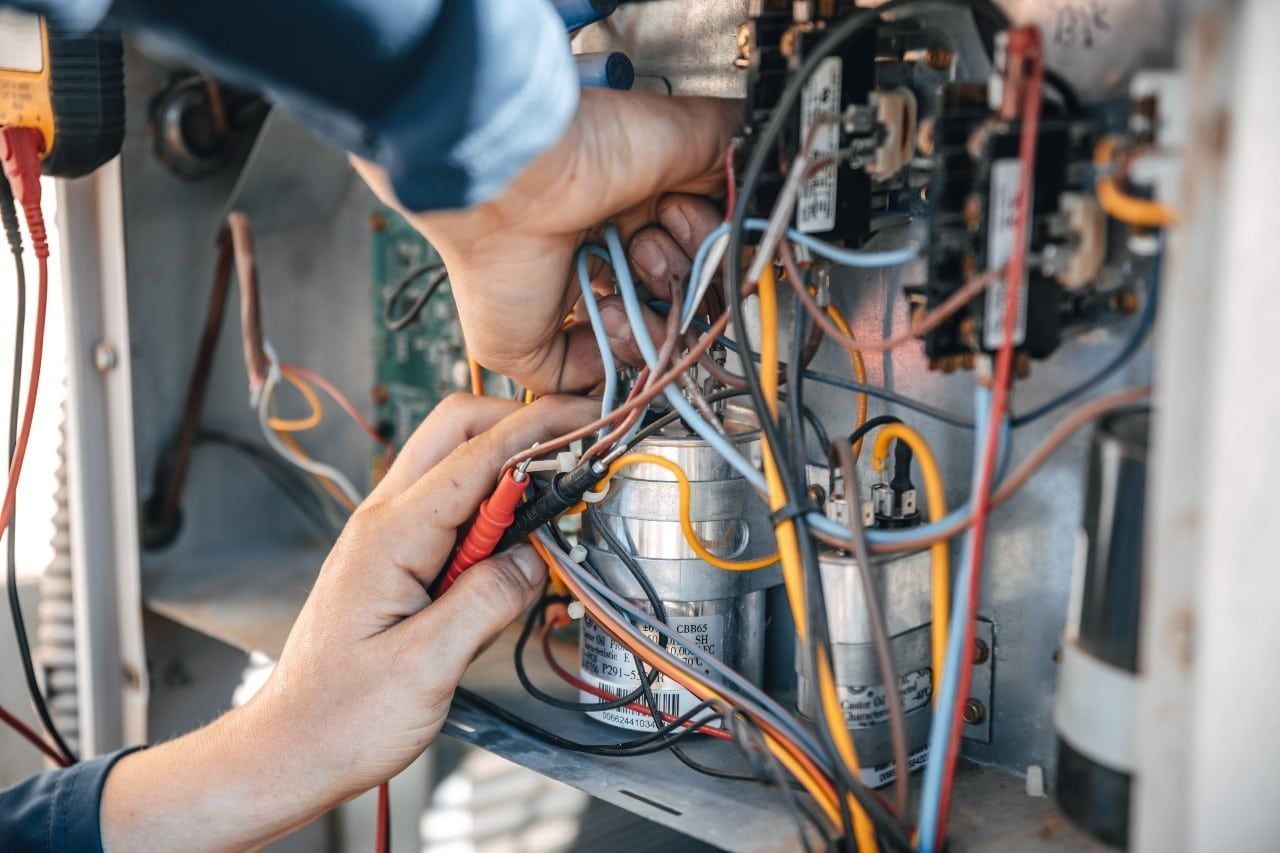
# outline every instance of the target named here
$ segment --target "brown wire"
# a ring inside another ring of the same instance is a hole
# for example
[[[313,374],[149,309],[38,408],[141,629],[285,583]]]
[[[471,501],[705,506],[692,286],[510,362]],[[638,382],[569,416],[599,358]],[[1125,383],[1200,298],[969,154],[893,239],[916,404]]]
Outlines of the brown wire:
[[[898,676],[878,587],[873,576],[878,569],[872,565],[860,515],[854,508],[861,493],[853,451],[847,437],[832,440],[832,447],[838,457],[844,478],[846,499],[849,509],[847,513],[851,541],[867,609],[868,625],[888,707],[891,746],[895,765],[894,794],[895,813],[905,822],[909,813],[909,767],[905,715]]]
[[[788,273],[787,278],[798,300],[813,322],[820,327],[824,333],[846,349],[868,352],[884,352],[910,342],[930,332],[953,315],[1000,277],[1004,269],[990,270],[972,278],[948,297],[929,314],[917,322],[911,324],[908,329],[884,341],[856,341],[839,330],[804,287],[799,282],[793,254],[786,240],[779,243],[779,254]]]
[[[234,253],[236,270],[240,285],[240,310],[245,363],[249,378],[251,392],[256,394],[265,382],[269,366],[269,360],[264,349],[258,288],[258,279],[251,223],[248,217],[242,212],[234,211],[228,215],[227,222]]]
[[[689,351],[683,356],[665,373],[641,392],[607,415],[569,432],[517,454],[507,461],[504,468],[514,466],[527,459],[531,459],[564,447],[579,439],[585,438],[608,424],[616,423],[628,414],[645,406],[683,373],[695,364],[699,359],[727,329],[730,318],[727,311],[718,319]]]
[[[175,442],[168,483],[164,491],[164,499],[156,517],[150,521],[163,527],[172,517],[180,502],[198,430],[200,418],[211,374],[219,336],[224,320],[227,297],[230,289],[232,265],[232,246],[229,231],[224,227],[218,235],[218,250],[206,313],[205,323],[184,401],[178,433]]]

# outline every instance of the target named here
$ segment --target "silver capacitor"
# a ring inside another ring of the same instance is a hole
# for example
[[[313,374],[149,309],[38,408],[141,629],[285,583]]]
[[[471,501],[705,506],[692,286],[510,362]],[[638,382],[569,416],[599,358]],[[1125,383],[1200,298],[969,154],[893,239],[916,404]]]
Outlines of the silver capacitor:
[[[758,684],[764,678],[766,590],[782,582],[777,564],[751,572],[718,569],[701,560],[687,542],[681,525],[678,483],[669,471],[653,463],[640,463],[621,469],[612,479],[605,499],[585,514],[581,539],[593,564],[611,586],[642,609],[653,612],[642,589],[620,559],[613,553],[598,527],[605,524],[644,571],[662,602],[671,628],[691,644],[721,660]],[[683,469],[691,483],[690,519],[703,544],[716,556],[735,561],[761,558],[776,551],[768,507],[732,467],[702,439],[688,434],[668,434],[645,439],[633,451],[652,454],[674,461]],[[587,617],[583,620],[579,671],[584,680],[618,696],[632,692],[640,684],[633,657]],[[662,675],[652,685],[660,709],[676,716],[690,709],[700,700]],[[757,429],[729,420],[725,425],[730,441],[755,464],[760,464],[760,441]],[[591,714],[597,719],[621,727],[642,730],[653,729],[653,717],[624,708]],[[707,670],[704,666],[682,654],[696,669]],[[584,693],[582,702],[598,698]]]
[[[834,673],[845,723],[853,737],[865,783],[875,788],[891,782],[896,776],[889,730],[889,714],[883,680],[872,641],[865,598],[857,561],[853,556],[826,550],[819,558],[831,640]],[[878,562],[876,575],[904,708],[909,762],[913,770],[926,760],[931,713],[932,682],[931,661],[931,556],[926,550]],[[798,709],[809,718],[815,717],[808,650],[798,646],[796,653]]]

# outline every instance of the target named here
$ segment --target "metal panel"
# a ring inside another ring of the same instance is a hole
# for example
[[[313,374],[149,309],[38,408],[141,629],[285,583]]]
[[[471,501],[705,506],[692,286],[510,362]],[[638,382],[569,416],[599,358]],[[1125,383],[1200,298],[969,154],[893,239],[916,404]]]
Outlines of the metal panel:
[[[1280,830],[1280,777],[1276,776],[1280,683],[1263,673],[1280,652],[1280,624],[1274,613],[1280,542],[1273,534],[1276,524],[1275,481],[1280,462],[1274,427],[1280,420],[1280,387],[1269,374],[1280,357],[1274,321],[1280,302],[1275,286],[1277,262],[1275,191],[1280,187],[1280,166],[1273,147],[1280,125],[1273,98],[1280,84],[1280,58],[1273,41],[1280,28],[1280,6],[1271,0],[1207,1],[1197,3],[1187,33],[1190,140],[1160,370],[1165,379],[1154,432],[1153,521],[1148,530],[1149,562],[1141,667],[1135,848],[1146,851],[1275,849]],[[1213,482],[1228,477],[1230,499],[1215,500]]]
[[[82,755],[97,755],[146,739],[147,670],[142,636],[131,372],[127,356],[130,346],[125,279],[123,211],[120,163],[118,158],[86,179],[58,182],[59,229],[64,248],[63,285],[67,327],[67,459],[78,683]]]

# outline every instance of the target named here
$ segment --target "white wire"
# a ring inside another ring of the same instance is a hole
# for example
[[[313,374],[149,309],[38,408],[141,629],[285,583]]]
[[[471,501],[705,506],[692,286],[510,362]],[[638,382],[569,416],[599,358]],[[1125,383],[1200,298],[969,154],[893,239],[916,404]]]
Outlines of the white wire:
[[[281,378],[278,356],[272,344],[264,339],[263,347],[268,359],[268,373],[256,403],[259,425],[265,439],[272,449],[287,461],[306,472],[330,480],[352,503],[358,505],[364,498],[342,472],[333,466],[297,455],[277,434],[269,425],[271,398]]]

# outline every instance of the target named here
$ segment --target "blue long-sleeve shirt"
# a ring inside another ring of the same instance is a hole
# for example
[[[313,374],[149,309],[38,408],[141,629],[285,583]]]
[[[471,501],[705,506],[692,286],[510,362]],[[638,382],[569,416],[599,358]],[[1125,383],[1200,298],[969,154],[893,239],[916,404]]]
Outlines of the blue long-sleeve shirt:
[[[303,121],[331,143],[385,167],[400,202],[412,210],[463,207],[492,198],[540,153],[560,138],[577,107],[578,85],[563,24],[546,0],[0,0],[1,4],[46,14],[73,28],[89,29],[104,19],[151,32],[221,76],[261,89],[276,105]],[[0,793],[0,850],[100,850],[98,812],[102,789],[116,754],[67,769],[44,773]]]
[[[104,18],[151,32],[222,77],[262,89],[272,101],[337,146],[383,165],[402,204],[413,210],[469,206],[492,198],[537,155],[560,139],[577,106],[578,86],[564,25],[546,0],[41,0],[0,0],[1,4],[45,13],[72,27],[90,28]]]

